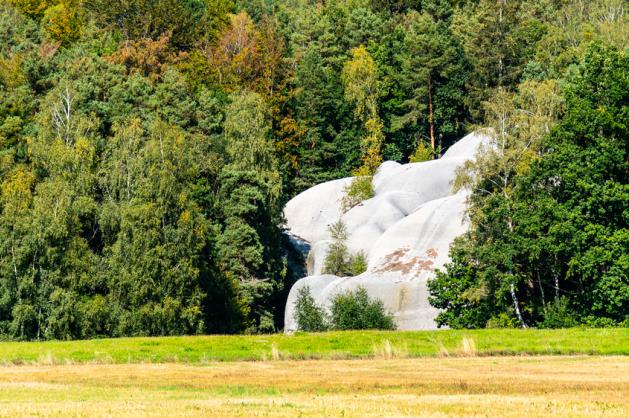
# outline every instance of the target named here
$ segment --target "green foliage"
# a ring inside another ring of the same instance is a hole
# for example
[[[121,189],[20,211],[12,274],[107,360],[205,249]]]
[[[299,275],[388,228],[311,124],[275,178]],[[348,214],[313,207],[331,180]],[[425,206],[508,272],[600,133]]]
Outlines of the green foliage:
[[[340,219],[335,223],[330,225],[328,228],[332,242],[329,247],[324,262],[323,274],[332,274],[340,276],[344,276],[349,274],[349,265],[348,261],[349,257],[349,252],[346,243],[348,237],[346,225]]]
[[[396,328],[392,316],[385,311],[382,301],[370,298],[365,288],[360,288],[353,292],[340,293],[333,298],[330,315],[330,322],[332,329],[341,330],[364,329],[376,329],[391,330]]]
[[[357,276],[361,274],[367,270],[368,265],[367,258],[365,252],[362,250],[350,257],[350,263],[349,267],[352,276]]]
[[[296,62],[295,77],[297,86],[293,105],[295,116],[302,130],[298,137],[295,180],[295,188],[301,190],[326,180],[347,176],[360,162],[360,139],[358,130],[350,109],[346,108],[343,96],[343,88],[340,82],[340,71],[335,63],[337,57],[328,57],[330,52],[340,55],[340,51],[321,51],[313,44],[303,52],[303,57]]]
[[[434,153],[432,149],[426,146],[425,141],[420,141],[417,146],[413,154],[409,158],[409,163],[417,163],[427,161],[433,159]]]
[[[92,0],[85,3],[85,7],[91,12],[97,22],[106,27],[111,27],[120,31],[124,39],[139,39],[145,37],[155,39],[167,32],[172,33],[172,45],[178,48],[189,49],[197,42],[206,41],[213,38],[220,27],[227,22],[227,14],[231,8],[231,2],[227,0],[191,0],[187,1],[173,0]]]
[[[295,319],[299,330],[309,332],[321,332],[329,329],[342,330],[359,330],[374,329],[391,330],[396,328],[392,316],[385,311],[382,301],[370,298],[366,290],[362,287],[353,292],[340,293],[333,298],[330,312],[329,314],[321,307],[316,304],[308,286],[299,289],[298,295],[295,306]]]
[[[414,131],[420,145],[424,143],[421,138],[430,138],[431,159],[437,156],[437,149],[445,138],[448,144],[460,137],[463,120],[467,116],[464,104],[465,86],[469,72],[463,50],[449,26],[440,21],[428,12],[420,13],[409,11],[405,16],[403,27],[404,37],[401,48],[395,57],[400,64],[400,70],[396,75],[398,84],[404,89],[404,99],[401,103],[400,112],[392,118],[391,129],[395,131]]]
[[[542,326],[569,326],[589,322],[589,318],[605,318],[618,324],[623,321],[629,308],[627,247],[629,243],[626,216],[629,199],[627,179],[627,142],[629,122],[626,111],[629,88],[625,74],[629,68],[626,53],[594,43],[587,50],[581,64],[564,86],[565,110],[558,124],[553,128],[551,105],[537,106],[543,113],[530,112],[523,124],[508,106],[499,106],[503,130],[496,131],[501,152],[490,151],[493,160],[479,159],[481,165],[468,180],[474,189],[470,210],[472,229],[451,248],[452,263],[430,283],[433,305],[446,310],[439,315],[439,323],[457,327],[478,327],[497,314],[504,313],[517,317],[521,324],[538,324]],[[537,97],[557,103],[548,92],[548,83],[536,85]],[[520,98],[530,98],[531,84],[524,82]]]
[[[480,108],[480,103],[490,97],[492,88],[516,85],[522,72],[524,64],[531,58],[534,52],[533,46],[542,38],[546,30],[545,21],[555,12],[536,7],[534,1],[514,2],[482,0],[478,2],[468,2],[459,12],[454,14],[452,26],[454,34],[459,38],[474,72],[469,80],[472,100],[476,113]]]
[[[42,24],[45,32],[52,40],[61,42],[63,45],[78,40],[81,34],[83,23],[80,14],[80,10],[76,1],[68,0],[64,0],[53,6],[47,8],[44,13]]]
[[[382,149],[384,141],[383,126],[378,111],[378,99],[381,94],[376,65],[372,57],[363,45],[352,50],[352,58],[343,65],[342,77],[345,88],[345,99],[355,105],[354,114],[357,119],[365,124],[366,134],[361,141],[362,160],[363,164],[355,173],[360,176],[372,176],[382,162]]]
[[[519,324],[516,319],[504,313],[500,313],[500,314],[490,319],[489,320],[486,325],[486,328],[517,328]]]
[[[354,255],[350,255],[346,243],[348,238],[346,226],[341,219],[332,224],[328,227],[332,242],[329,247],[324,262],[323,274],[331,274],[339,276],[356,276],[366,271],[367,263],[365,254],[361,251]]]
[[[267,105],[259,94],[253,93],[242,93],[232,97],[232,102],[227,106],[224,125],[224,129],[226,140],[226,151],[230,161],[230,166],[239,169],[255,170],[264,175],[274,177],[275,182],[279,182],[279,175],[277,171],[277,162],[270,136],[271,132],[271,126],[270,113]]]
[[[574,309],[569,306],[569,300],[565,297],[560,297],[547,305],[545,309],[544,318],[539,324],[539,328],[568,328],[576,326],[577,322],[574,317],[573,314]]]
[[[0,147],[1,159],[0,254],[0,329],[4,338],[27,339],[91,338],[105,336],[195,334],[205,332],[274,331],[284,310],[280,296],[287,275],[281,249],[279,195],[281,189],[268,130],[260,127],[260,139],[249,160],[256,164],[239,171],[237,150],[244,138],[230,126],[247,127],[232,120],[248,113],[228,106],[221,91],[193,90],[175,66],[178,61],[165,45],[171,35],[154,40],[131,42],[128,49],[116,51],[117,41],[105,32],[81,31],[64,41],[64,51],[53,45],[36,48],[37,33],[8,6],[0,6],[0,36],[7,39],[0,57]],[[42,13],[41,29],[49,28],[46,18],[62,9],[56,6]],[[263,164],[258,156],[265,155],[272,164]],[[249,113],[258,115],[255,106]]]
[[[119,183],[106,182],[103,186],[112,192],[112,198],[108,200],[108,209],[117,214],[117,219],[107,227],[116,233],[116,238],[108,249],[109,255],[106,262],[112,274],[109,284],[112,310],[121,321],[113,332],[118,335],[167,335],[185,333],[201,333],[204,329],[202,280],[201,271],[206,268],[200,260],[207,244],[209,226],[198,205],[186,196],[186,186],[196,179],[201,164],[195,159],[200,157],[193,139],[180,130],[158,121],[149,128],[146,137],[142,131],[128,132],[118,130],[121,140],[136,140],[140,146],[137,156],[131,160],[127,175],[135,176],[131,186],[122,192],[116,190]]]
[[[583,326],[591,328],[602,328],[619,327],[617,326],[623,327],[623,323],[619,323],[613,319],[605,317],[588,316],[582,319]]]
[[[294,318],[300,331],[311,332],[319,332],[326,331],[328,328],[327,315],[323,308],[316,304],[309,287],[306,286],[299,289],[294,309],[295,309]]]
[[[221,187],[217,203],[220,207],[220,213],[223,220],[224,228],[216,240],[218,261],[221,269],[230,278],[235,281],[239,299],[242,306],[242,315],[250,320],[245,321],[246,327],[251,331],[260,326],[263,319],[267,318],[272,308],[272,296],[281,288],[286,271],[280,245],[281,241],[278,225],[278,213],[273,201],[273,184],[254,171],[239,171],[228,169],[222,172],[220,177]]]
[[[626,13],[617,0],[584,2],[527,1],[301,1],[157,0],[12,0],[0,2],[0,339],[57,339],[215,332],[268,332],[281,328],[287,291],[295,280],[281,231],[283,203],[305,188],[335,178],[355,176],[344,203],[346,210],[373,196],[372,177],[384,157],[404,162],[436,158],[471,126],[488,126],[497,146],[463,169],[454,186],[471,188],[471,231],[452,247],[453,263],[432,282],[433,302],[442,309],[438,322],[455,327],[534,325],[544,321],[546,307],[565,296],[577,323],[608,324],[626,321],[627,304],[626,135]],[[367,266],[362,254],[350,255],[339,238],[329,270],[342,275],[359,275]]]
[[[446,272],[437,271],[434,279],[428,281],[428,288],[431,295],[429,299],[431,305],[441,309],[435,320],[439,326],[447,325],[452,328],[483,328],[491,318],[500,314],[500,310],[496,308],[493,296],[481,283],[477,283],[478,272],[470,258],[470,241],[464,237],[456,240],[451,246],[450,253],[453,262],[446,266]]]
[[[341,202],[341,206],[344,212],[346,212],[364,201],[373,197],[374,193],[372,183],[373,176],[362,175],[355,177],[345,189],[345,194]]]

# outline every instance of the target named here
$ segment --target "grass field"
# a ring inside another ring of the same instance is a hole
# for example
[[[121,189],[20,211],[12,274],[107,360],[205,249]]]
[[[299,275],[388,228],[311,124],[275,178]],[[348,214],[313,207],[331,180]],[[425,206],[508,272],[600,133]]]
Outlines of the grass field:
[[[395,331],[374,331],[334,332],[318,334],[243,336],[210,336],[108,339],[80,341],[20,342],[0,342],[0,364],[128,363],[150,363],[177,362],[201,364],[213,361],[225,361],[283,359],[351,359],[387,356],[392,358],[457,355],[472,350],[478,355],[512,355],[516,354],[543,355],[553,354],[629,355],[629,328],[591,329],[575,328],[564,330],[452,330],[405,332]]]
[[[219,336],[115,339],[63,342],[0,342],[0,416],[242,416],[340,416],[353,417],[376,416],[629,416],[629,329],[571,329],[567,330],[503,330],[412,332],[339,332],[319,334],[252,336]]]
[[[629,360],[619,356],[598,357],[520,356],[514,357],[438,358],[243,362],[217,362],[199,366],[180,364],[140,364],[29,366],[0,366],[0,416],[208,416],[217,417],[240,416],[342,416],[349,417],[394,416],[543,416],[558,417],[629,416]]]

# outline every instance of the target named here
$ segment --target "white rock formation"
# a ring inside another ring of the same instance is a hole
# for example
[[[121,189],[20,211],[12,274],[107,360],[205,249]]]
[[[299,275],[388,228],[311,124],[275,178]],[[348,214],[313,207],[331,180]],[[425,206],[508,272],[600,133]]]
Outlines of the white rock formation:
[[[466,191],[452,195],[452,185],[457,167],[473,157],[480,145],[488,143],[488,137],[471,133],[452,146],[439,160],[403,165],[390,161],[382,164],[373,179],[374,197],[342,214],[341,201],[352,178],[331,181],[313,187],[300,194],[287,203],[284,211],[288,232],[311,244],[307,267],[309,276],[298,281],[291,290],[288,297],[285,316],[285,332],[294,332],[297,326],[294,320],[294,306],[299,288],[308,285],[316,302],[326,307],[338,292],[364,287],[371,296],[383,300],[386,309],[392,313],[399,329],[436,329],[434,319],[438,312],[428,302],[427,280],[434,276],[434,270],[449,262],[448,251],[453,239],[465,232],[467,227],[464,222]],[[339,219],[346,224],[349,237],[347,243],[351,254],[363,250],[368,258],[367,272],[355,277],[341,277],[321,274],[330,241],[328,226]]]

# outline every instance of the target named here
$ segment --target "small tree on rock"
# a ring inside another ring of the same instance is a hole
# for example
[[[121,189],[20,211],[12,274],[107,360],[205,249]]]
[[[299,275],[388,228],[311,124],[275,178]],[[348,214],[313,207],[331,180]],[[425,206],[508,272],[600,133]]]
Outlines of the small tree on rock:
[[[328,329],[327,320],[327,316],[323,308],[317,305],[313,297],[309,286],[305,286],[298,290],[298,295],[295,306],[294,320],[296,321],[298,330],[308,332],[320,332]]]

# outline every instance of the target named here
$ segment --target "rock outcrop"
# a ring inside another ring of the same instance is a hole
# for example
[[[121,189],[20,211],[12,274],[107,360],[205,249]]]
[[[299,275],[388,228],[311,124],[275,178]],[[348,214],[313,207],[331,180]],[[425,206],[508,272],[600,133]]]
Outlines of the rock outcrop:
[[[286,226],[294,242],[299,242],[302,249],[310,245],[307,267],[308,276],[298,281],[290,291],[286,305],[285,332],[295,332],[294,305],[298,291],[302,286],[308,286],[315,300],[322,306],[329,307],[331,299],[339,292],[364,287],[371,296],[382,300],[387,310],[393,313],[398,329],[436,329],[434,319],[438,311],[428,303],[427,280],[434,276],[434,270],[448,262],[449,246],[454,239],[466,231],[464,214],[467,192],[452,193],[452,185],[457,167],[474,157],[476,151],[488,138],[478,134],[470,134],[455,144],[438,160],[403,165],[390,161],[382,164],[373,179],[374,196],[343,214],[341,201],[352,178],[339,179],[314,186],[289,201],[285,208]],[[328,226],[340,219],[345,223],[349,235],[347,245],[351,254],[362,250],[367,256],[368,270],[357,277],[341,277],[321,274],[330,241]]]

